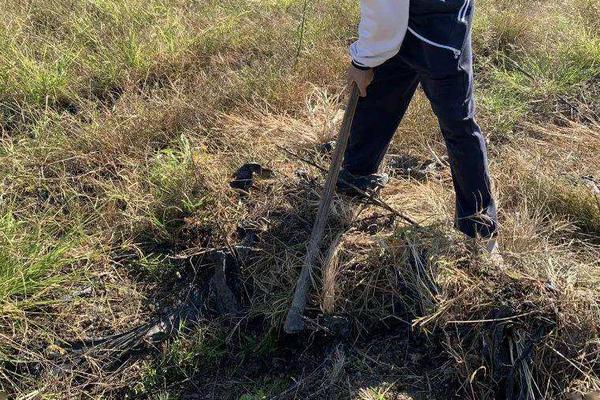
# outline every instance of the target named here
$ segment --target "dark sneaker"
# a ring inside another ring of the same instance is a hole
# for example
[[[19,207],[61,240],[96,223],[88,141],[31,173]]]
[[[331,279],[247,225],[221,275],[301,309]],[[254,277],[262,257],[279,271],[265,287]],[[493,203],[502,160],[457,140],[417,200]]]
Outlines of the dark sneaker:
[[[389,176],[386,174],[374,174],[362,176],[354,175],[345,170],[341,170],[339,175],[336,186],[338,193],[354,196],[359,196],[363,194],[359,191],[370,193],[376,193],[386,185],[389,181]]]

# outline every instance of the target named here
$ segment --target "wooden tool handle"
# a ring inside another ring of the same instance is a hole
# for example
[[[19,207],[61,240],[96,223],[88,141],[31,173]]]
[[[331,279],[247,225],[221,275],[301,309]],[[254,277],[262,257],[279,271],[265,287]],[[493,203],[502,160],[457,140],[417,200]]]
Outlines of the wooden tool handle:
[[[353,82],[350,98],[345,112],[343,122],[337,140],[330,167],[322,194],[316,219],[312,231],[302,269],[296,285],[293,300],[284,325],[285,333],[296,333],[304,330],[305,321],[303,315],[307,300],[308,291],[310,286],[312,271],[319,252],[339,174],[342,164],[359,98],[358,87]]]

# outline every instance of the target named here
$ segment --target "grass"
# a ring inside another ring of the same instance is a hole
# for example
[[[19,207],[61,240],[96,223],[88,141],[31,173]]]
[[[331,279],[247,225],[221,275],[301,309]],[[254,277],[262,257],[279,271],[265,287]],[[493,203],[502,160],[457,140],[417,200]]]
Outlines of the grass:
[[[10,299],[22,298],[31,304],[17,306],[17,308],[29,308],[37,304],[36,297],[45,290],[61,284],[61,280],[67,278],[59,274],[69,261],[67,254],[74,245],[67,234],[58,241],[51,239],[52,234],[49,227],[36,227],[34,231],[28,233],[25,223],[17,221],[12,213],[6,213],[0,221],[3,233],[2,248],[2,270],[3,274],[1,296],[4,304],[9,304]],[[2,314],[6,314],[10,311],[5,309]],[[46,236],[50,232],[50,238]]]
[[[453,197],[443,142],[425,96],[419,91],[390,148],[390,156],[410,156],[418,164],[441,160],[424,179],[388,164],[384,166],[395,178],[382,194],[384,201],[424,222],[425,229],[414,231],[375,208],[336,199],[322,265],[308,310],[311,317],[341,315],[353,323],[344,346],[317,328],[307,340],[288,338],[280,331],[316,208],[321,173],[279,149],[281,144],[325,166],[329,157],[316,151],[319,144],[331,139],[341,121],[347,43],[356,33],[358,1],[300,1],[76,0],[28,1],[1,0],[0,51],[0,390],[16,398],[230,398],[253,399],[305,397],[373,399],[398,398],[495,398],[503,388],[522,398],[563,399],[567,393],[600,390],[598,349],[600,324],[600,208],[597,157],[600,105],[600,30],[597,0],[534,1],[527,4],[513,0],[480,0],[473,35],[479,120],[489,140],[491,167],[500,207],[506,271],[469,260],[461,237],[451,228]],[[214,248],[227,248],[239,242],[242,228],[258,234],[251,253],[240,265],[240,296],[243,313],[234,317],[204,313],[194,326],[178,326],[174,338],[147,345],[110,367],[90,352],[78,363],[71,344],[126,332],[186,300],[196,288],[206,287],[215,263],[203,254]],[[259,179],[247,196],[229,188],[232,173],[251,160],[274,170],[272,178]],[[305,21],[301,46],[299,26]]]

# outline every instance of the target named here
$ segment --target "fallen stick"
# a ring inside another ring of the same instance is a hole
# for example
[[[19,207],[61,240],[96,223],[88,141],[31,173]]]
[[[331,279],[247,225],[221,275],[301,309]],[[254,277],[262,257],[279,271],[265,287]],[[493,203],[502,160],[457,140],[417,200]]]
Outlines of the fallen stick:
[[[347,181],[342,178],[343,182],[354,189],[358,193],[369,201],[369,202],[386,210],[413,226],[420,229],[420,224],[412,218],[401,212],[395,209],[385,201],[359,188],[351,183]],[[276,146],[290,155],[295,157],[300,160],[318,169],[323,172],[326,172],[327,170],[318,164],[299,155],[287,149],[282,146]]]

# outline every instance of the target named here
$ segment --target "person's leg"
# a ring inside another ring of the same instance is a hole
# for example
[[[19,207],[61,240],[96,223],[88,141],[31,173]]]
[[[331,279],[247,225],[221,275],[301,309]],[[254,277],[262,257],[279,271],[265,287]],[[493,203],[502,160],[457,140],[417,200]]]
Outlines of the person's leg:
[[[375,69],[374,79],[367,89],[367,96],[359,100],[343,165],[344,171],[357,176],[364,176],[376,173],[386,152],[390,142],[412,98],[418,84],[418,80],[416,72],[401,60],[402,49],[399,54]]]
[[[456,224],[458,229],[470,237],[480,236],[486,238],[494,236],[497,230],[497,212],[491,189],[485,140],[478,125],[474,119],[473,77],[472,62],[471,39],[468,34],[460,59],[456,60],[451,52],[424,44],[420,45],[423,57],[419,74],[422,86],[438,118],[441,130],[447,147],[456,196]]]

